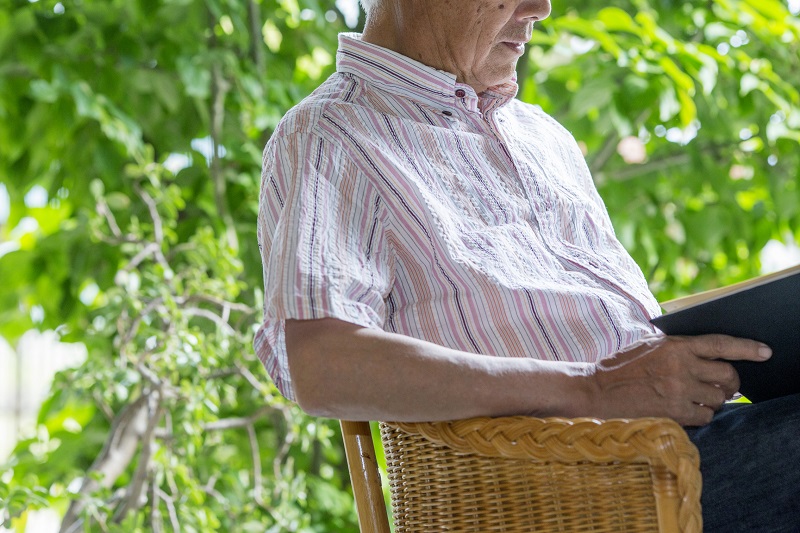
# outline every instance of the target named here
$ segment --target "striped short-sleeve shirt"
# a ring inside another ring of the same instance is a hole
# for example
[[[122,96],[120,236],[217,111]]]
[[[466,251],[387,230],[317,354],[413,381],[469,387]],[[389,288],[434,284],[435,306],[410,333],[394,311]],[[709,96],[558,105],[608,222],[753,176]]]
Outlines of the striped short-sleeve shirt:
[[[357,34],[342,34],[339,41],[337,72],[283,118],[265,148],[258,229],[265,279],[264,321],[255,338],[255,350],[282,394],[294,398],[285,349],[284,320],[331,318],[402,334],[471,353],[507,357],[531,357],[545,360],[593,362],[654,331],[648,320],[660,312],[640,270],[615,237],[611,222],[575,140],[563,127],[537,107],[515,100],[517,85],[512,81],[479,94],[450,75],[386,49],[361,41]]]

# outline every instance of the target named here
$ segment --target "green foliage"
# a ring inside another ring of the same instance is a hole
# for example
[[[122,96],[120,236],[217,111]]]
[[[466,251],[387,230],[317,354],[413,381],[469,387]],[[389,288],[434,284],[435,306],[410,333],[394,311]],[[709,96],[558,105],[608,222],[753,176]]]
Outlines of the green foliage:
[[[59,374],[38,418],[36,433],[19,443],[8,464],[0,467],[0,521],[23,530],[28,510],[51,507],[87,531],[345,531],[357,529],[336,423],[309,418],[279,396],[252,352],[251,342],[260,317],[262,273],[255,235],[261,150],[281,115],[332,72],[337,32],[348,30],[332,1],[312,0],[0,0],[0,179],[11,200],[9,217],[0,227],[0,335],[12,342],[30,328],[58,330],[64,340],[84,343],[89,350],[85,364]],[[520,68],[521,99],[538,103],[564,123],[582,143],[619,234],[663,298],[733,281],[759,272],[758,252],[770,238],[798,238],[800,162],[800,23],[781,0],[729,0],[707,3],[631,0],[610,7],[595,1],[555,6],[555,16],[541,25]],[[31,191],[47,199],[32,201]]]
[[[522,82],[521,98],[538,103],[561,120],[586,147],[591,169],[622,241],[643,269],[656,295],[665,298],[743,279],[760,273],[758,253],[770,239],[793,240],[799,238],[798,183],[800,179],[800,91],[800,21],[781,0],[731,0],[703,3],[694,2],[629,0],[610,7],[594,1],[565,5],[566,12],[542,24],[543,31],[535,32],[526,71],[533,74]]]
[[[0,293],[0,333],[12,342],[29,328],[56,329],[64,340],[86,343],[89,357],[82,366],[59,374],[38,418],[36,434],[20,442],[7,465],[1,468],[0,501],[5,520],[21,529],[28,510],[50,506],[87,530],[278,531],[354,530],[354,511],[336,423],[308,418],[277,394],[252,351],[254,326],[259,323],[262,277],[255,233],[261,150],[279,117],[333,70],[331,44],[345,27],[339,14],[329,23],[320,4],[305,13],[292,1],[56,1],[0,1],[0,177],[11,199],[11,213],[0,234],[13,251],[0,257],[0,274],[7,289]],[[35,207],[24,199],[32,189],[48,199]]]

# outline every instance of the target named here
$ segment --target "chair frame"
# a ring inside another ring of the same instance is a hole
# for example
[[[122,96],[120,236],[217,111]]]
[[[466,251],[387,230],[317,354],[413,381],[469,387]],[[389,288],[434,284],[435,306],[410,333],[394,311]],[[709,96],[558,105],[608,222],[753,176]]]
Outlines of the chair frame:
[[[363,422],[340,420],[344,445],[359,522],[361,533],[389,533],[390,529],[372,435],[370,422]]]

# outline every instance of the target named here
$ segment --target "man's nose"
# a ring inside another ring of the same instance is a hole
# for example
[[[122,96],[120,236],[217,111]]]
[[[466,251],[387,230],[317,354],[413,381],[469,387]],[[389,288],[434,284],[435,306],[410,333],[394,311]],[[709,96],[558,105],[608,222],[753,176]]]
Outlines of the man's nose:
[[[515,13],[517,20],[524,22],[533,22],[542,20],[548,17],[551,11],[551,5],[550,0],[523,0],[518,6]]]

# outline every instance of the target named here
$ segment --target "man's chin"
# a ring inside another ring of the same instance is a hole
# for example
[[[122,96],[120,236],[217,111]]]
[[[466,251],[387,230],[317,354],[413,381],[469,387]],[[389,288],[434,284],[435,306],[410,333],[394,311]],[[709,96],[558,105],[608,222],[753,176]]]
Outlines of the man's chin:
[[[486,82],[482,86],[487,88],[485,90],[511,83],[516,83],[517,75],[515,68],[516,62],[507,72],[499,73],[495,73],[495,75],[486,77]]]

